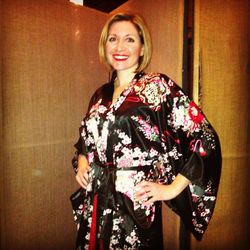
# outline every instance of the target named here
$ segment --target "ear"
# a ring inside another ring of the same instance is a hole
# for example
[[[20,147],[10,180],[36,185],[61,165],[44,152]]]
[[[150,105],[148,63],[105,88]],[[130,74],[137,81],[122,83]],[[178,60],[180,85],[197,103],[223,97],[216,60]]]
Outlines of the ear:
[[[144,45],[142,45],[140,53],[140,56],[143,56],[144,54]]]

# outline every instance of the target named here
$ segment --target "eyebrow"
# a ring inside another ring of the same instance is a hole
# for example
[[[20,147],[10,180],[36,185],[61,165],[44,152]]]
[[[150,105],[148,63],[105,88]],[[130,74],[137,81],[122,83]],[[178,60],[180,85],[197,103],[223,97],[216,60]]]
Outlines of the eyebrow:
[[[132,36],[136,37],[135,36],[137,35],[133,34],[129,34],[125,35],[125,37]],[[109,33],[108,36],[119,36],[117,34]]]

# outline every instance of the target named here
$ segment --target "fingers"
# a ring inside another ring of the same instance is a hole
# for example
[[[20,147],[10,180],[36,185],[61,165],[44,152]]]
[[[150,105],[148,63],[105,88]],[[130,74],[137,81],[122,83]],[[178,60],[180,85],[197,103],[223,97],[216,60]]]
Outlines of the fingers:
[[[139,184],[135,186],[134,199],[136,201],[142,202],[142,203],[146,205],[146,203],[149,204],[155,201],[154,196],[153,187],[154,183],[145,181],[143,181],[139,183]]]
[[[143,205],[147,207],[148,206],[154,205],[153,204],[156,200],[156,199],[152,197],[146,200],[147,201],[142,202]]]
[[[151,190],[150,187],[150,182],[146,181],[143,181],[139,183],[135,186],[135,191],[137,194],[141,194],[147,192],[149,192]]]
[[[89,182],[89,172],[91,169],[85,156],[81,155],[79,155],[78,158],[78,165],[76,177],[76,180],[78,183],[82,188],[86,189],[87,186]]]
[[[79,171],[76,175],[76,180],[81,187],[85,189],[86,189],[87,186],[89,182],[88,173],[89,172],[81,172]]]

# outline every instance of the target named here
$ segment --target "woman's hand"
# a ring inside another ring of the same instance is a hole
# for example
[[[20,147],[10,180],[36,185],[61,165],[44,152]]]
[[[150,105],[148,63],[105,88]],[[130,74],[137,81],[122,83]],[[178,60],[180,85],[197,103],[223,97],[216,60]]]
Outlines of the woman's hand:
[[[175,179],[170,185],[166,185],[153,182],[145,181],[143,181],[136,185],[135,188],[134,197],[135,201],[137,201],[141,202],[145,205],[147,206],[151,204],[156,201],[159,201],[170,200],[176,197],[177,196],[189,185],[190,181],[182,175],[178,174]]]
[[[78,158],[78,165],[76,177],[76,180],[82,188],[86,189],[87,186],[89,182],[89,178],[88,176],[91,169],[88,163],[88,161],[85,156],[81,155],[79,155]]]

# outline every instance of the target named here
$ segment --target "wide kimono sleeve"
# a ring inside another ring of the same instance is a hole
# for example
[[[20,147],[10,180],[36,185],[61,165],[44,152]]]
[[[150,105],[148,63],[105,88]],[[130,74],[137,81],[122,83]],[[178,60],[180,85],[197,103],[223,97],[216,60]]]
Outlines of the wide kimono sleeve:
[[[164,140],[168,147],[175,147],[181,156],[181,161],[173,162],[172,171],[173,176],[172,181],[177,174],[181,174],[190,180],[190,185],[179,195],[173,200],[166,202],[181,218],[188,229],[192,232],[196,239],[201,240],[213,213],[216,201],[221,171],[221,152],[219,139],[217,134],[214,129],[198,106],[184,94],[181,88],[165,76],[163,76],[169,87],[170,93],[167,97],[166,102],[163,102],[161,112],[165,112],[159,116],[164,118],[164,133],[170,135],[175,138],[174,144],[168,140]]]
[[[90,100],[86,114],[84,118],[81,123],[81,125],[79,129],[79,138],[77,142],[76,142],[74,146],[76,150],[74,156],[72,160],[72,164],[74,172],[77,173],[78,163],[78,157],[80,154],[86,156],[87,158],[88,145],[91,140],[92,135],[87,130],[86,122],[85,121],[91,113],[92,109],[95,109],[95,106],[98,106],[98,101],[100,101],[105,93],[106,93],[108,88],[110,88],[109,84],[104,84],[104,85],[97,89],[93,95],[92,96]]]

